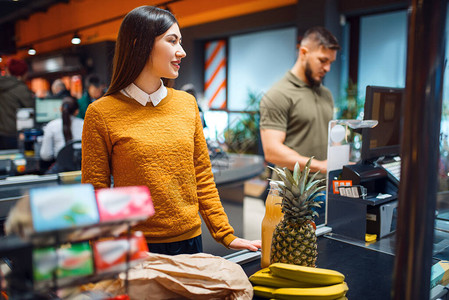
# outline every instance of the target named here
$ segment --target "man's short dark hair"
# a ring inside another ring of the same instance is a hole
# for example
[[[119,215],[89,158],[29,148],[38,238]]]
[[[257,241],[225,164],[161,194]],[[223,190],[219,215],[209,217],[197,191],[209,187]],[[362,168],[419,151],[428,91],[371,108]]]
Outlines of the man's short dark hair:
[[[87,76],[85,80],[85,87],[88,88],[92,85],[98,88],[100,87],[102,83],[98,75],[94,74],[91,74]]]
[[[309,40],[315,43],[319,46],[322,46],[328,49],[335,50],[340,50],[341,48],[336,37],[329,31],[326,28],[318,26],[317,27],[313,27],[307,30],[304,34],[302,41]]]

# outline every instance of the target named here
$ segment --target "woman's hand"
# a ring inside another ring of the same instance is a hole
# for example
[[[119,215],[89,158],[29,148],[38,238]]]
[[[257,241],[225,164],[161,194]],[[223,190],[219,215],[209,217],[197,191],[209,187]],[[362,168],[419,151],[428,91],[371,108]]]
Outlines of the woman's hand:
[[[235,250],[242,250],[246,249],[252,251],[256,251],[260,249],[261,247],[261,240],[256,240],[250,241],[245,239],[237,238],[236,238],[229,244],[229,248]]]

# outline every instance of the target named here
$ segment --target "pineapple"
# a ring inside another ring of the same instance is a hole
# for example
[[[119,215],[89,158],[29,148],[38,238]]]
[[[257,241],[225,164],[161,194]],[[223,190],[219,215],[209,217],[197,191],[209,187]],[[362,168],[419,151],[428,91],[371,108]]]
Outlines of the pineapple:
[[[295,164],[293,174],[286,168],[272,168],[281,180],[275,181],[281,188],[280,194],[283,198],[281,204],[284,217],[276,227],[273,234],[270,259],[271,263],[279,262],[314,267],[316,262],[317,254],[317,249],[314,218],[319,214],[313,209],[321,206],[322,201],[314,201],[319,196],[324,194],[319,192],[326,188],[322,184],[326,179],[314,180],[319,171],[309,178],[310,166],[313,157],[310,158],[302,172],[301,171],[298,163]]]

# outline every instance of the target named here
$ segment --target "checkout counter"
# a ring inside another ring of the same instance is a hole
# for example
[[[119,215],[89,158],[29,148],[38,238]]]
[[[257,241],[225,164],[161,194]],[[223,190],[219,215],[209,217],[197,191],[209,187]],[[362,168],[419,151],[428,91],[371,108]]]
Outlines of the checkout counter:
[[[388,176],[384,171],[352,164],[343,164],[329,172],[327,206],[327,225],[332,231],[319,236],[317,242],[318,250],[317,267],[333,269],[345,274],[349,290],[347,294],[348,299],[389,299],[393,282],[393,270],[395,261],[394,204],[387,214],[382,214],[382,207],[393,204],[397,199],[397,186],[389,181]],[[262,157],[231,154],[213,163],[213,170],[224,207],[237,234],[242,236],[243,220],[243,182],[263,172],[264,168],[264,161]],[[0,181],[0,211],[4,217],[13,203],[31,188],[78,182],[80,172],[64,178],[64,174],[29,177],[20,176],[16,179]],[[260,252],[240,251],[228,250],[211,239],[206,228],[203,228],[203,244],[205,252],[221,256],[241,265],[248,277],[260,269]],[[440,214],[436,221],[433,259],[433,263],[449,258],[449,213],[442,213],[449,210],[449,194],[439,194],[438,202]],[[333,193],[333,180],[350,180],[356,184],[373,188],[367,190],[365,197],[346,197]],[[431,299],[446,298],[446,289],[440,285],[431,290]],[[367,197],[377,191],[390,196],[381,199]],[[377,216],[371,229],[366,216],[371,213]],[[377,235],[377,238],[370,242],[365,241],[367,231]]]

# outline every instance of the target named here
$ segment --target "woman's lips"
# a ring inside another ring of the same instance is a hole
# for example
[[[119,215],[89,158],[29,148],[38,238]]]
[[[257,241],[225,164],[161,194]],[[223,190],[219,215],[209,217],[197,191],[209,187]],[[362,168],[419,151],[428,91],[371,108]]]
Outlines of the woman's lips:
[[[175,68],[179,70],[180,66],[180,61],[175,61],[173,62],[172,63],[172,64]]]

